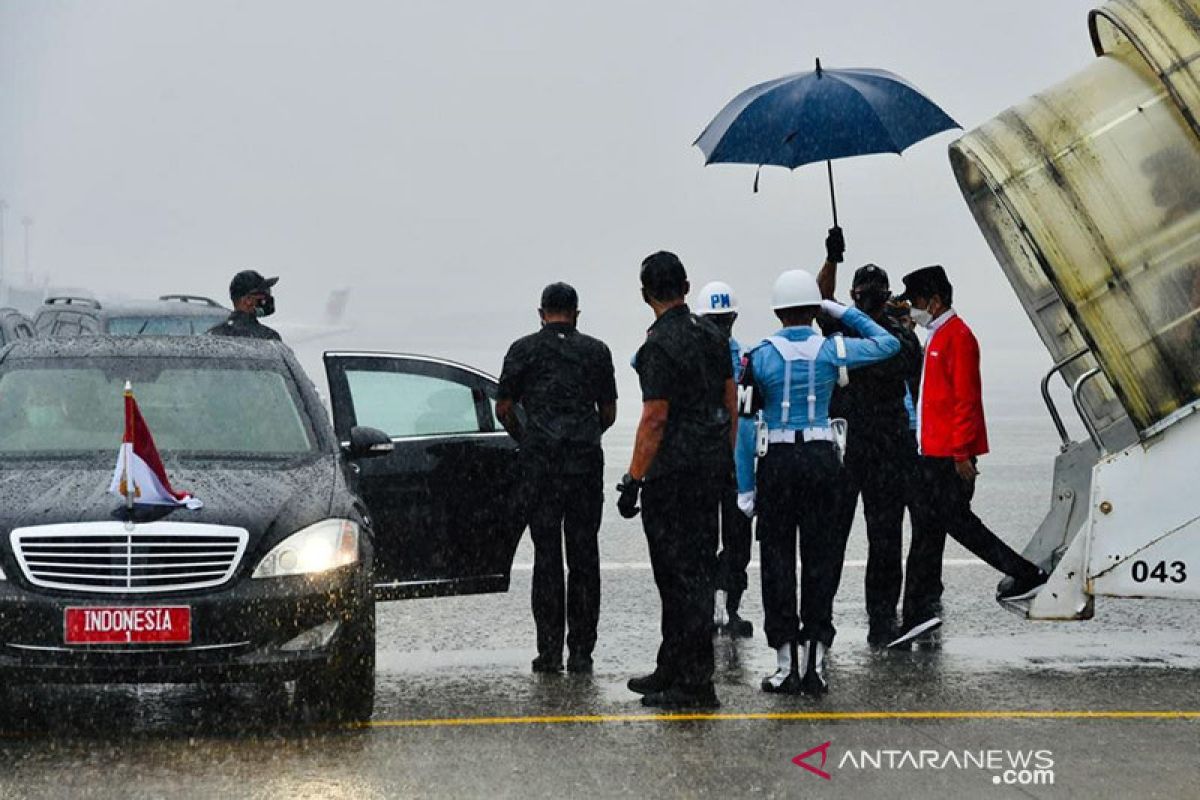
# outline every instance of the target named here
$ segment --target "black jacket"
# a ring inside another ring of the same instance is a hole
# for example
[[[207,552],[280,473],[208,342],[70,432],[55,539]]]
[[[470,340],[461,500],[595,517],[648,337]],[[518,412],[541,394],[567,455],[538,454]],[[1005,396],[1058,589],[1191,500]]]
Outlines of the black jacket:
[[[256,315],[234,310],[225,321],[208,330],[208,335],[241,337],[280,341],[281,337],[275,330],[260,323]]]
[[[877,322],[901,342],[901,351],[885,361],[851,371],[849,385],[835,388],[830,407],[830,417],[843,418],[848,421],[848,437],[852,440],[893,440],[897,437],[907,440],[910,435],[909,417],[904,402],[906,389],[912,392],[915,404],[919,387],[923,356],[921,344],[913,332],[886,314]],[[839,321],[822,315],[818,321],[826,337],[838,334],[850,337],[858,336]]]

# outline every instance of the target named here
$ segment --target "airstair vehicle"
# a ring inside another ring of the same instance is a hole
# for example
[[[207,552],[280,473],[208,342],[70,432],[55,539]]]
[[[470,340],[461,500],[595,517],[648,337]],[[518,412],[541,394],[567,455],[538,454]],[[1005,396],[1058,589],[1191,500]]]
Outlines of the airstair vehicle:
[[[950,160],[964,197],[1005,274],[1055,362],[1041,390],[1063,445],[1055,466],[1050,510],[1024,553],[1053,574],[1027,611],[1030,619],[1089,619],[1096,596],[1200,599],[1200,381],[1200,0],[1112,0],[1089,14],[1089,27],[1097,58],[1087,68],[992,119],[950,145]],[[1088,438],[1073,442],[1049,393],[1055,374],[1065,379]]]

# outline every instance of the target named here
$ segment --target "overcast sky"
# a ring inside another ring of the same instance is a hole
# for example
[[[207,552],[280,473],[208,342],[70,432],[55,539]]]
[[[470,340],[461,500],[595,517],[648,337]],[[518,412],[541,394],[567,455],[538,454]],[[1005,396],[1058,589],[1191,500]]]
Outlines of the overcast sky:
[[[246,266],[283,277],[277,291],[282,319],[316,318],[329,290],[349,286],[357,330],[328,343],[448,355],[496,373],[509,340],[536,327],[537,296],[545,283],[563,279],[578,286],[584,310],[582,327],[612,345],[627,400],[635,386],[626,364],[652,318],[638,295],[637,268],[645,254],[664,247],[681,255],[696,287],[713,278],[732,283],[744,307],[737,334],[750,343],[774,330],[767,303],[771,283],[783,268],[818,268],[830,217],[824,168],[764,169],[759,194],[752,194],[753,167],[707,166],[691,142],[722,105],[747,86],[813,65],[880,67],[900,73],[927,93],[968,130],[1092,60],[1085,16],[1096,0],[782,2],[629,1],[365,2],[98,0],[0,0],[0,197],[9,202],[7,266],[21,268],[20,216],[33,216],[32,267],[58,285],[85,286],[102,295],[190,291],[224,297],[231,273]],[[966,209],[945,157],[955,131],[917,145],[902,157],[875,156],[836,163],[839,209],[848,244],[846,271],[869,260],[888,268],[893,278],[927,263],[944,263],[956,285],[957,306],[982,338],[988,403],[1016,401],[1036,410],[1036,378],[1048,359]]]

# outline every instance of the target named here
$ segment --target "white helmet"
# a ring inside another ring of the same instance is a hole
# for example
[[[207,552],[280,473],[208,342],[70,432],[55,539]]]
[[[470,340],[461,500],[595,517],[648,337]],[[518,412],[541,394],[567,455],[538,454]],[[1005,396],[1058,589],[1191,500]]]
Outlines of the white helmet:
[[[705,284],[700,291],[696,306],[695,314],[702,316],[716,314],[734,313],[738,311],[738,304],[737,299],[731,287],[725,283],[718,280]]]
[[[772,309],[777,310],[797,307],[821,305],[822,298],[816,281],[812,274],[804,270],[797,269],[782,272],[774,284],[772,292]]]

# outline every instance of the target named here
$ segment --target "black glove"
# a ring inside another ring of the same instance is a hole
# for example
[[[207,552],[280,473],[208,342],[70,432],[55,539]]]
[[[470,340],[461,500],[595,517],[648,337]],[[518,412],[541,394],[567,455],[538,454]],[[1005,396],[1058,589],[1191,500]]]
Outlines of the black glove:
[[[838,225],[830,229],[825,242],[827,260],[833,263],[840,263],[844,260],[845,244],[842,230]]]
[[[634,478],[627,472],[616,487],[619,494],[617,504],[619,512],[624,519],[631,519],[639,514],[640,508],[637,504],[639,492],[643,482]]]

